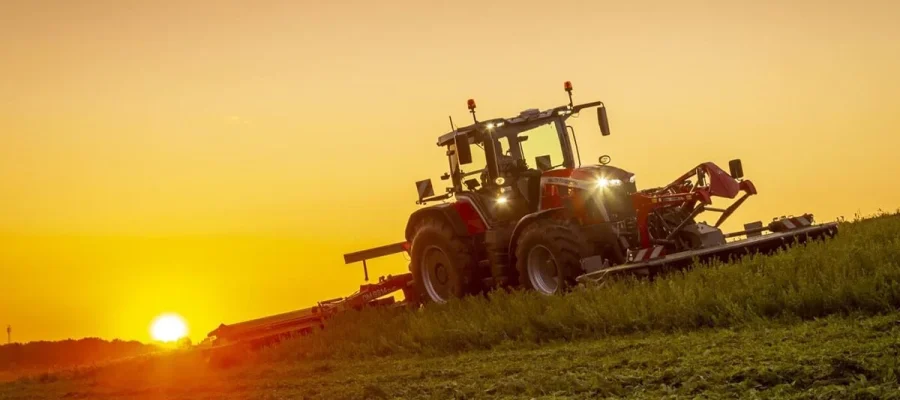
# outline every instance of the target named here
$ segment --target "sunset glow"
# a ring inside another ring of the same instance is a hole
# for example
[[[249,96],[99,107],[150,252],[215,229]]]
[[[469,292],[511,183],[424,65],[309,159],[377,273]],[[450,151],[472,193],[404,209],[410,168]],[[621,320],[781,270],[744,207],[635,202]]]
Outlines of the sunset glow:
[[[364,275],[358,266],[345,266],[342,254],[402,240],[409,215],[419,208],[414,182],[432,178],[436,194],[444,193],[448,159],[435,140],[451,130],[449,115],[457,126],[471,122],[466,100],[477,100],[477,119],[486,120],[569,103],[563,82],[571,81],[575,102],[604,101],[609,113],[611,135],[604,138],[591,114],[570,119],[585,164],[608,154],[613,165],[635,173],[640,190],[665,185],[701,162],[726,163],[740,157],[745,172],[759,190],[722,227],[728,231],[786,214],[813,213],[819,222],[900,207],[900,185],[893,183],[900,168],[900,41],[900,2],[592,1],[553,6],[538,1],[484,2],[465,0],[439,3],[403,0],[389,2],[189,1],[163,2],[69,1],[0,1],[0,293],[0,329],[12,324],[14,342],[90,337],[152,340],[148,324],[164,310],[176,310],[190,325],[190,339],[198,343],[216,326],[302,308],[358,290]],[[372,277],[408,272],[409,262],[399,254],[368,262]]]
[[[178,340],[186,336],[187,334],[187,326],[185,322],[180,316],[173,314],[166,314],[158,317],[154,320],[151,326],[151,335],[153,339],[163,342],[170,342]]]

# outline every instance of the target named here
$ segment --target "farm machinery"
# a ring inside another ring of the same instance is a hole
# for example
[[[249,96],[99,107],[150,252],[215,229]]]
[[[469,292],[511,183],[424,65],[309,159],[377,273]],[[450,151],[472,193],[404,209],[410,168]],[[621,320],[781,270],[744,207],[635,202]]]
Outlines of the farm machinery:
[[[345,263],[362,262],[368,280],[367,259],[405,252],[410,256],[409,268],[414,289],[408,295],[410,300],[440,303],[497,288],[523,288],[549,295],[562,293],[580,282],[597,281],[616,274],[654,275],[667,270],[688,267],[698,261],[725,260],[756,252],[767,253],[792,244],[836,235],[837,223],[815,224],[810,214],[777,218],[768,223],[757,222],[745,224],[742,231],[725,233],[719,228],[748,198],[757,194],[755,184],[744,178],[741,160],[730,160],[728,173],[712,162],[703,162],[665,186],[639,189],[634,173],[610,164],[610,156],[602,156],[596,164],[582,165],[574,128],[566,123],[569,118],[594,108],[602,137],[610,134],[607,108],[602,101],[574,104],[572,83],[565,82],[569,103],[548,110],[528,109],[513,117],[478,120],[474,99],[467,102],[473,123],[458,128],[450,121],[451,131],[438,137],[437,146],[445,148],[449,170],[440,177],[449,183],[445,193],[435,194],[431,179],[416,182],[418,204],[425,206],[410,214],[401,242],[344,255]],[[701,213],[718,213],[715,223],[697,222]],[[733,200],[727,207],[713,207],[713,198]]]
[[[324,328],[327,320],[343,312],[371,307],[387,307],[402,306],[408,303],[408,299],[417,298],[413,292],[412,275],[408,273],[380,277],[377,283],[363,284],[358,291],[348,296],[321,301],[312,307],[232,324],[222,324],[207,335],[208,342],[215,348],[226,347],[238,344],[245,344],[255,347],[276,342],[285,338],[310,334]],[[396,302],[393,296],[387,296],[401,290],[407,298],[401,302]]]
[[[215,349],[239,344],[264,345],[286,337],[309,334],[324,328],[329,319],[341,313],[368,307],[389,307],[437,303],[498,288],[522,288],[548,295],[559,294],[580,283],[598,282],[611,276],[627,274],[652,277],[667,270],[686,268],[697,262],[731,259],[752,253],[768,253],[787,246],[837,234],[837,223],[815,224],[811,214],[776,218],[765,224],[760,221],[745,224],[742,231],[725,233],[719,228],[750,197],[758,193],[753,183],[744,177],[741,160],[730,160],[728,173],[712,162],[701,163],[665,186],[639,189],[634,173],[611,165],[611,157],[603,155],[596,164],[582,165],[574,128],[566,124],[567,119],[594,108],[602,137],[610,134],[607,110],[602,101],[574,105],[571,82],[563,84],[570,102],[548,110],[528,109],[515,116],[478,121],[475,101],[467,101],[473,123],[459,128],[451,122],[451,131],[438,137],[437,146],[445,148],[449,170],[440,177],[449,183],[445,192],[436,195],[431,180],[416,181],[418,209],[409,216],[402,241],[344,255],[345,264],[362,262],[366,282],[369,278],[367,260],[398,253],[410,255],[409,273],[378,278],[377,283],[360,285],[360,290],[350,296],[318,302],[314,307],[222,326],[209,333],[207,342]],[[715,223],[697,222],[702,213],[718,213]],[[733,200],[727,207],[713,207],[713,198]],[[404,299],[398,303],[389,295],[402,290]]]

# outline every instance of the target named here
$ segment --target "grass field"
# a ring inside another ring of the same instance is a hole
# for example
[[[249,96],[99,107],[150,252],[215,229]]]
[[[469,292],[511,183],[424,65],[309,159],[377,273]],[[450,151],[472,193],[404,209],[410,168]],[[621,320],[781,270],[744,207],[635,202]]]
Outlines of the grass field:
[[[148,399],[201,398],[475,398],[659,398],[663,397],[830,398],[900,398],[900,215],[885,215],[842,225],[839,237],[826,243],[816,243],[771,256],[746,259],[737,264],[707,266],[651,282],[624,280],[578,291],[562,298],[519,293],[494,295],[491,299],[476,298],[414,312],[376,311],[355,314],[336,320],[322,333],[254,353],[210,360],[198,351],[139,358],[107,366],[43,374],[0,385],[0,399],[53,398],[125,398]]]
[[[842,224],[837,238],[826,242],[815,242],[773,255],[747,258],[735,264],[702,267],[653,281],[624,280],[608,283],[602,287],[579,290],[564,297],[547,297],[532,293],[499,293],[489,298],[472,298],[446,305],[426,308],[415,313],[390,311],[372,312],[336,319],[323,334],[283,346],[273,355],[277,357],[345,358],[400,354],[449,354],[512,344],[553,342],[606,337],[637,332],[666,332],[713,327],[735,327],[774,319],[781,321],[804,320],[839,313],[861,312],[870,314],[890,312],[900,308],[900,214],[885,214],[881,216]]]
[[[200,354],[178,354],[130,361],[114,366],[44,375],[0,385],[0,399],[48,399],[53,398],[128,399],[389,399],[393,398],[482,399],[523,398],[691,398],[695,396],[761,398],[900,398],[900,312],[876,317],[840,316],[793,324],[768,323],[740,329],[704,329],[681,333],[644,333],[577,342],[468,352],[437,357],[395,356],[362,360],[310,360],[302,362],[262,362],[257,359],[226,370],[210,367]]]

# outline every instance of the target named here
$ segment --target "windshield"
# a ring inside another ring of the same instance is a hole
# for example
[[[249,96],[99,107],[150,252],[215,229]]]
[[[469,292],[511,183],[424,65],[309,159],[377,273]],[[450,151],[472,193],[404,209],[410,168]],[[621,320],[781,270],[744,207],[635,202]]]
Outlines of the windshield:
[[[470,138],[472,162],[465,165],[459,165],[456,155],[456,146],[452,141],[447,144],[451,175],[456,188],[464,190],[474,190],[478,186],[486,187],[492,184],[495,178],[511,171],[522,168],[533,169],[554,169],[562,166],[573,167],[574,163],[566,134],[560,119],[545,119],[541,121],[534,121],[517,124],[510,124],[492,131],[487,135],[478,139]],[[549,159],[549,163],[538,164],[537,158]]]
[[[512,132],[505,136],[506,141],[501,139],[502,154],[525,161],[529,168],[537,168],[536,158],[542,156],[549,156],[553,168],[563,165],[566,159],[558,128],[558,121],[554,120],[516,133]]]

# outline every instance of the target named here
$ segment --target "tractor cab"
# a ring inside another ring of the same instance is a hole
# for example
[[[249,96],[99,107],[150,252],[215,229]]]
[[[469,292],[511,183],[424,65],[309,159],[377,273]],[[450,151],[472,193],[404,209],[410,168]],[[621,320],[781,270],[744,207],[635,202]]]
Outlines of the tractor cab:
[[[498,220],[514,220],[523,213],[537,211],[540,201],[540,181],[543,172],[562,167],[573,168],[575,163],[568,133],[561,118],[550,111],[527,110],[515,118],[493,120],[475,124],[464,130],[450,133],[442,144],[447,146],[450,169],[451,191],[456,195],[474,197]]]
[[[500,225],[517,221],[523,216],[538,211],[541,205],[542,189],[541,181],[547,172],[559,169],[573,170],[580,163],[574,129],[566,124],[567,118],[585,108],[598,107],[598,120],[603,134],[608,136],[608,123],[602,101],[574,106],[569,104],[545,110],[528,109],[512,117],[479,121],[475,115],[475,100],[469,100],[468,107],[473,119],[472,125],[460,127],[451,126],[454,130],[439,137],[437,145],[445,148],[450,170],[440,178],[451,182],[444,194],[435,196],[430,180],[416,182],[419,193],[419,204],[447,199],[454,197],[471,202],[488,223]],[[566,89],[570,92],[571,86],[567,84]]]

